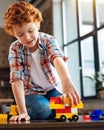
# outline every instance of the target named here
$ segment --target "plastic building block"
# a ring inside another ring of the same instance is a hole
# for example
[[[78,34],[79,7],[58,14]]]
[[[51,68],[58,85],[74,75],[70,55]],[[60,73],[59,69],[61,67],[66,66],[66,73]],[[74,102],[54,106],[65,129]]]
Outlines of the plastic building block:
[[[7,120],[8,116],[7,114],[0,114],[0,120]]]
[[[77,105],[74,104],[71,108],[70,103],[68,96],[67,98],[66,96],[65,103],[64,105],[61,98],[62,97],[51,97],[50,100],[50,107],[52,110],[53,116],[54,114],[53,118],[56,119],[60,120],[61,121],[65,121],[67,119],[71,121],[73,120],[76,121],[79,119],[78,112],[78,108],[82,108],[81,109],[83,108],[83,103],[81,102]]]
[[[0,124],[7,124],[8,116],[8,114],[0,114]]]
[[[18,114],[18,112],[17,105],[11,105],[9,115],[10,115],[14,116]]]
[[[93,110],[90,115],[91,119],[94,120],[103,120],[104,118],[104,111],[100,110]]]
[[[91,119],[90,115],[83,115],[83,120],[86,121],[90,121]]]
[[[1,112],[0,117],[0,123],[4,123],[2,124],[7,123],[7,120],[12,116],[14,116],[18,114],[18,110],[16,105],[11,105],[10,110],[11,111],[7,114],[2,114]]]

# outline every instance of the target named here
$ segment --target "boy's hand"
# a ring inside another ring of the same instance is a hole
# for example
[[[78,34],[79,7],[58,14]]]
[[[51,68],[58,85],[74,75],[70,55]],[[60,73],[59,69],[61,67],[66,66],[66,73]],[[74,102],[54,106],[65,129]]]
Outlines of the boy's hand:
[[[62,88],[62,97],[63,103],[65,103],[66,95],[69,99],[70,103],[71,106],[75,104],[75,105],[79,105],[78,104],[80,101],[80,97],[74,85],[74,84],[68,82],[64,82]]]
[[[28,115],[24,113],[20,114],[15,116],[13,116],[8,120],[11,121],[20,121],[24,120],[25,121],[29,121],[30,119],[29,115]]]

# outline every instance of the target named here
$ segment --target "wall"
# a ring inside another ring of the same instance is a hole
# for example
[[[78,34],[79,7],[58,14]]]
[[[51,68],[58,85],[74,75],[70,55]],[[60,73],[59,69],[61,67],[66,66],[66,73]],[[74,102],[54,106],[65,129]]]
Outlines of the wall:
[[[45,0],[42,4],[42,5],[36,7],[42,12],[42,14],[43,20],[41,24],[40,31],[42,31],[49,34],[53,35],[53,21],[52,8],[52,0]]]
[[[3,27],[4,25],[3,15],[5,11],[6,8],[12,3],[16,2],[18,0],[0,0],[0,5],[3,5],[1,6],[0,7],[0,27]]]
[[[7,57],[8,59],[8,52],[10,44],[13,40],[13,38],[6,33],[3,28],[0,28],[0,68],[7,68],[9,66],[8,61]]]

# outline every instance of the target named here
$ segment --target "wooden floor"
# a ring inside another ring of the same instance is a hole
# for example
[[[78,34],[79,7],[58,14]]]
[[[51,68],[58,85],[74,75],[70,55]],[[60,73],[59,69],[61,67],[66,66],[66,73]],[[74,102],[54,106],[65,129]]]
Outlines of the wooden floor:
[[[18,122],[0,122],[0,130],[4,130],[5,128],[5,130],[14,128],[15,129],[23,129],[30,130],[28,129],[34,130],[32,129],[37,130],[104,130],[104,120],[96,121],[84,121],[83,118],[81,118],[76,122],[73,121],[73,122],[68,121],[64,122],[52,121],[51,119],[50,121],[42,120],[41,121],[39,120],[30,121],[24,122],[26,121]]]

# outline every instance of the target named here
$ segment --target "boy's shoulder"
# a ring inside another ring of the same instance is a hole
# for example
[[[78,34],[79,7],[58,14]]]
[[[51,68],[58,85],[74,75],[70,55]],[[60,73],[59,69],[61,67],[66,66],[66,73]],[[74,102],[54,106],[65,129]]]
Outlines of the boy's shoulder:
[[[16,40],[12,42],[10,46],[10,49],[22,49],[23,47],[23,45],[17,40]]]
[[[42,39],[46,38],[51,39],[52,38],[56,38],[52,35],[44,32],[39,32],[39,34]]]

